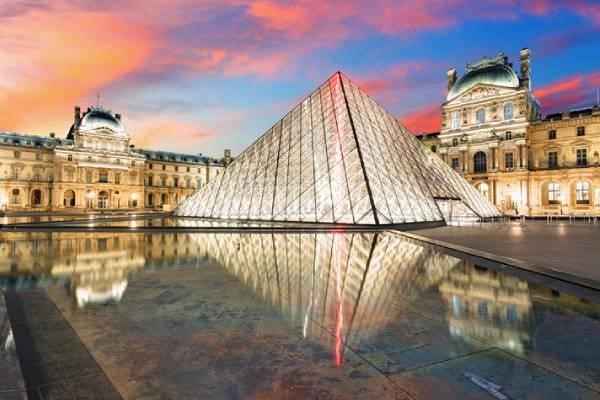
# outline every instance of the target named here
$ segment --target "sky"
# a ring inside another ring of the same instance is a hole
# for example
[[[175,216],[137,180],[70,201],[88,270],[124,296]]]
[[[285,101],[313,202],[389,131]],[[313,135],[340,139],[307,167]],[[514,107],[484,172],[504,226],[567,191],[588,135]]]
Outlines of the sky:
[[[64,137],[72,123],[75,104],[85,108],[95,105],[99,93],[101,106],[123,115],[123,122],[137,147],[218,156],[227,148],[237,155],[333,73],[340,70],[415,133],[430,132],[440,129],[440,106],[446,95],[446,71],[454,66],[461,75],[467,63],[505,52],[518,70],[519,49],[530,47],[533,90],[545,114],[566,109],[592,106],[596,101],[596,91],[600,86],[600,0],[474,0],[370,0],[366,1],[284,0],[102,0],[0,0],[0,131],[7,131]]]

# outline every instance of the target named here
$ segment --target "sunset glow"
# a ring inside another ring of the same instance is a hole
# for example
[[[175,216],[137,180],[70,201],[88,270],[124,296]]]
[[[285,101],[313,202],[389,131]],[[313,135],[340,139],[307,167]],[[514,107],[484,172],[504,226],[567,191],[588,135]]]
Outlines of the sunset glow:
[[[220,156],[224,147],[238,154],[293,104],[338,69],[343,71],[415,133],[434,131],[440,128],[439,105],[444,101],[446,92],[445,71],[453,66],[462,72],[465,63],[503,51],[516,60],[520,47],[531,47],[534,62],[533,87],[545,113],[593,105],[600,85],[600,5],[592,0],[577,0],[567,3],[548,0],[529,1],[497,0],[475,4],[465,0],[439,1],[333,1],[299,0],[295,1],[237,0],[228,2],[180,0],[132,1],[127,4],[114,0],[93,4],[82,1],[31,1],[17,0],[0,5],[0,111],[0,130],[45,135],[52,131],[63,138],[72,122],[73,105],[85,107],[95,104],[99,92],[101,105],[123,114],[125,125],[137,146]]]

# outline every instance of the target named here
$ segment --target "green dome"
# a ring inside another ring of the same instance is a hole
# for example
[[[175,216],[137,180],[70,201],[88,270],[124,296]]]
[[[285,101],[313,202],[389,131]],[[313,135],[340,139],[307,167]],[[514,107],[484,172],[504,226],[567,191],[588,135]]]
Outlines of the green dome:
[[[447,102],[453,99],[480,83],[511,88],[519,88],[519,78],[510,65],[503,63],[490,63],[487,59],[481,62],[468,67],[467,72],[459,79],[455,83],[450,90],[447,96]]]

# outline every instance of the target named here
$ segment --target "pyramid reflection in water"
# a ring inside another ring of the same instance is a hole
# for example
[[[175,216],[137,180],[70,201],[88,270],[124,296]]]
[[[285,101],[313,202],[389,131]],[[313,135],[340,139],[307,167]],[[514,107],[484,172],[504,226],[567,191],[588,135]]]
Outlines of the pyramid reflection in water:
[[[459,199],[474,216],[485,217],[499,215],[495,207],[461,177],[421,143],[394,118],[343,75],[338,72],[298,105],[247,149],[221,174],[182,203],[175,211],[175,215],[225,219],[383,225],[443,221],[445,217],[435,199]]]

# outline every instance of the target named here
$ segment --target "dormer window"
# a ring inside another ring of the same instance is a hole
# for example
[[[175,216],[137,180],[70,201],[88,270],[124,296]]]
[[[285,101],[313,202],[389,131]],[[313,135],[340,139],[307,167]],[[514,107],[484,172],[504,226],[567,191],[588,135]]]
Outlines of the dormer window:
[[[460,126],[460,115],[458,111],[455,111],[451,113],[451,128],[454,129],[458,129]]]
[[[482,108],[481,108],[476,111],[476,124],[481,124],[485,123],[485,110]]]
[[[506,103],[504,106],[504,118],[505,120],[509,120],[514,118],[514,111],[513,104],[511,103]]]

